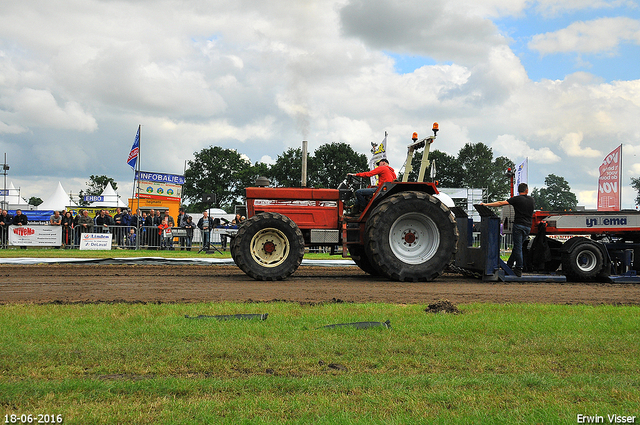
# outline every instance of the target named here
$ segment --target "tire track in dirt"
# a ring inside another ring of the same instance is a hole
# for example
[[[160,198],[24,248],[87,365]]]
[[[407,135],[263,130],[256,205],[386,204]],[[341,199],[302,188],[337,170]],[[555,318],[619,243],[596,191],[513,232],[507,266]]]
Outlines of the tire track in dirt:
[[[421,304],[447,299],[456,304],[478,302],[509,303],[606,304],[640,305],[640,284],[582,283],[540,283],[484,282],[448,272],[431,282],[392,282],[366,274],[356,267],[301,266],[288,280],[272,282],[257,282],[232,265],[82,265],[54,264],[50,265],[0,265],[0,303],[155,302],[265,301],[280,300],[304,303],[313,303],[340,300],[347,302],[379,302]]]

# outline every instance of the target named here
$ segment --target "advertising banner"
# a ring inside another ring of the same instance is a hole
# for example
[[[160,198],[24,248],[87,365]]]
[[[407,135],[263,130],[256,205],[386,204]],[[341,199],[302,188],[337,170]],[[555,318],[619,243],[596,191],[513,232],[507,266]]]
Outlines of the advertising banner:
[[[35,225],[15,226],[11,225],[8,229],[9,240],[9,245],[18,246],[60,246],[62,243],[62,230],[61,226]]]
[[[621,155],[621,151],[622,145],[621,145],[605,157],[599,168],[598,193],[597,211],[620,211],[621,205],[620,206],[621,190],[620,184],[621,164],[622,160]]]
[[[157,199],[180,200],[182,195],[182,185],[184,184],[185,180],[184,176],[168,174],[144,172],[136,172],[136,178],[139,182],[139,191],[138,196],[142,199]]]
[[[80,243],[80,250],[111,250],[112,244],[112,233],[82,233]]]
[[[89,217],[94,218],[99,214],[101,210],[105,210],[112,218],[117,212],[117,207],[85,207],[79,206],[81,207],[67,208],[67,211],[71,211],[74,218],[78,213],[80,211],[85,210],[89,212]]]

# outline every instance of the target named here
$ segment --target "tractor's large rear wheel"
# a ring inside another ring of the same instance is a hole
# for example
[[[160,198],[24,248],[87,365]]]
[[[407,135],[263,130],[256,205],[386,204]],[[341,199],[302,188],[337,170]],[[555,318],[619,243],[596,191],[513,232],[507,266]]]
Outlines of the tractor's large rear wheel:
[[[458,231],[455,220],[449,209],[436,198],[423,192],[406,191],[391,196],[379,204],[372,213],[367,223],[365,235],[365,245],[367,256],[377,271],[393,280],[406,281],[429,281],[440,275],[453,258],[457,248]]]
[[[302,233],[296,224],[286,216],[276,213],[260,213],[245,221],[239,229],[232,242],[231,252],[236,265],[248,275],[257,280],[282,280],[289,276],[296,271],[302,260],[304,253],[304,239]]]

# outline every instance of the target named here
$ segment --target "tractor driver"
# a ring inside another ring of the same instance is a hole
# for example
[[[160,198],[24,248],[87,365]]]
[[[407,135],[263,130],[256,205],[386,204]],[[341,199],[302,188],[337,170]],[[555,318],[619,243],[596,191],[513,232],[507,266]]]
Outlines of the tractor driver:
[[[349,173],[350,176],[367,177],[378,176],[378,187],[370,187],[363,189],[359,189],[355,191],[356,199],[356,206],[359,212],[363,211],[367,204],[370,197],[385,183],[394,181],[397,177],[393,168],[389,167],[389,161],[385,158],[383,158],[378,161],[376,168],[367,172],[355,173]]]

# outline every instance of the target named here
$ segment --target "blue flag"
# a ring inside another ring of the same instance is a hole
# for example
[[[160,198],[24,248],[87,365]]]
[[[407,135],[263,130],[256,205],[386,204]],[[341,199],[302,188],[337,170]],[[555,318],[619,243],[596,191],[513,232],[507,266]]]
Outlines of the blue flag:
[[[140,138],[140,127],[139,125],[138,129],[134,142],[128,157],[127,163],[134,169],[135,169],[137,160],[139,154]]]

